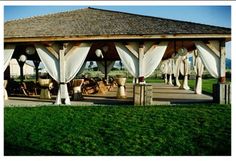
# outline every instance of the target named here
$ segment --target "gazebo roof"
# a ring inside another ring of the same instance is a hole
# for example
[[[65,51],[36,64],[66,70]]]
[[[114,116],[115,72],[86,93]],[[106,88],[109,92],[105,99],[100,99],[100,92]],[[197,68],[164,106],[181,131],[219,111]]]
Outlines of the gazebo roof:
[[[106,10],[91,8],[86,8],[77,10],[46,15],[9,21],[5,22],[4,27],[4,34],[5,42],[18,42],[33,41],[78,40],[95,40],[118,39],[159,38],[222,38],[231,39],[231,29],[227,28],[202,24],[190,22],[167,19],[140,15]]]

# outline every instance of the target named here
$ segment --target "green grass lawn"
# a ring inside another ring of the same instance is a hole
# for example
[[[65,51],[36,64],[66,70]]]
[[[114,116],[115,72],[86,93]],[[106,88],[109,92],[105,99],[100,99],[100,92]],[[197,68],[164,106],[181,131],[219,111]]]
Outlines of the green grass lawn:
[[[212,95],[210,94],[212,94],[212,90],[213,84],[217,83],[217,79],[211,78],[212,79],[207,78],[209,79],[203,79],[202,85],[202,89],[203,93],[208,94]],[[149,78],[145,79],[147,83],[164,83],[164,80],[155,78]],[[195,84],[195,80],[188,80],[189,87],[193,90],[194,90]],[[132,79],[128,79],[127,82],[130,83],[132,82]],[[182,81],[181,79],[180,82]]]
[[[231,155],[231,110],[230,105],[223,105],[207,104],[205,105],[151,106],[149,107],[119,106],[74,107],[66,106],[37,107],[33,108],[6,107],[4,110],[4,151],[5,155],[96,155],[166,155],[225,155]]]
[[[211,79],[203,79],[202,82],[202,89],[203,93],[208,94],[212,94],[213,88],[213,84],[215,84],[219,81],[218,80],[213,78]],[[193,90],[194,90],[195,84],[195,80],[189,80],[189,87]]]

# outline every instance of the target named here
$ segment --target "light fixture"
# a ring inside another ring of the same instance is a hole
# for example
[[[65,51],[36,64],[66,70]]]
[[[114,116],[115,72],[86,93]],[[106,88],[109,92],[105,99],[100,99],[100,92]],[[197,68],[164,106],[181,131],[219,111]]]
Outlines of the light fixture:
[[[22,55],[24,54],[20,55],[19,60],[18,58],[19,62],[25,63],[23,62],[26,62],[27,58],[26,55]]]
[[[28,47],[27,47],[25,51],[28,55],[32,55],[35,54],[35,48],[30,46]]]
[[[97,57],[101,57],[103,60],[104,57],[102,53],[101,49],[96,49],[95,53]]]
[[[177,54],[173,53],[171,57],[172,59],[176,59],[180,56]]]
[[[184,41],[182,39],[182,48],[178,49],[177,53],[179,54],[177,55],[183,56],[187,55],[188,51],[185,47],[184,49]]]
[[[188,50],[185,48],[180,48],[178,51],[178,55],[183,56],[187,55]]]
[[[103,46],[102,49],[105,53],[107,52],[109,48],[107,47],[109,46]]]

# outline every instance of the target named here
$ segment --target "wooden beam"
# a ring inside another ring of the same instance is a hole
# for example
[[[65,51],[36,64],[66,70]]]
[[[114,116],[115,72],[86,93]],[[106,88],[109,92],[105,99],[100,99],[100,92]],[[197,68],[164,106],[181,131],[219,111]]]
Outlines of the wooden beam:
[[[59,56],[58,58],[58,53],[50,46],[48,46],[46,47],[49,52],[50,50],[50,53],[56,57],[58,60]]]
[[[137,55],[139,55],[137,51],[135,51],[131,45],[127,44],[125,46],[132,54],[138,58],[139,56]]]
[[[126,40],[135,39],[180,39],[220,39],[222,38],[228,40],[226,41],[230,41],[231,39],[231,34],[164,34],[162,35],[106,35],[86,36],[73,36],[69,37],[65,36],[43,37],[35,37],[13,38],[15,37],[4,38],[4,43],[17,42],[33,42],[52,41],[80,41],[99,40],[121,40],[128,39]]]
[[[210,43],[206,44],[212,51],[214,51],[215,54],[219,57],[220,57],[220,50],[219,52],[220,45],[218,44],[217,43],[218,49],[216,48],[217,47],[212,44],[213,43],[208,42]]]

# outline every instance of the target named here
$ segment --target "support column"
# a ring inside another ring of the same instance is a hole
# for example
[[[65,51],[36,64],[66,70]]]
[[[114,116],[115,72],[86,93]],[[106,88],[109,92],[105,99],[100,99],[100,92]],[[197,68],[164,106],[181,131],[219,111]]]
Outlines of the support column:
[[[56,102],[56,104],[70,104],[70,100],[69,98],[67,86],[65,78],[65,52],[68,44],[66,43],[64,43],[62,49],[59,50],[59,64],[60,68],[59,72],[60,70],[59,77],[60,78],[59,85],[59,90]],[[61,100],[58,100],[59,99]]]
[[[108,76],[107,67],[107,63],[106,54],[104,58],[105,60],[105,80],[106,84],[110,83],[108,81]]]
[[[152,97],[153,99],[152,92],[152,85],[142,84],[135,84],[133,88],[134,88],[133,98],[134,102],[134,105],[144,106],[147,105],[152,105]]]
[[[221,41],[220,44],[220,76],[219,80],[217,84],[213,84],[213,100],[215,103],[224,104],[230,104],[231,102],[231,87],[230,83],[226,83],[225,70],[226,51],[225,48],[225,41]]]
[[[220,76],[219,83],[224,83],[226,82],[225,75],[225,64],[226,56],[225,45],[225,41],[221,41],[220,44]]]
[[[36,84],[38,81],[38,69],[40,62],[39,60],[34,60],[33,62],[35,66],[36,78],[35,77],[36,80]]]
[[[24,75],[23,70],[24,62],[20,62],[19,60],[18,64],[19,62],[20,70],[20,78],[21,84],[24,80]]]
[[[139,53],[138,58],[139,56],[139,83],[142,83],[140,84],[144,83],[143,67],[144,52],[144,44],[142,43],[140,43],[139,48]]]

